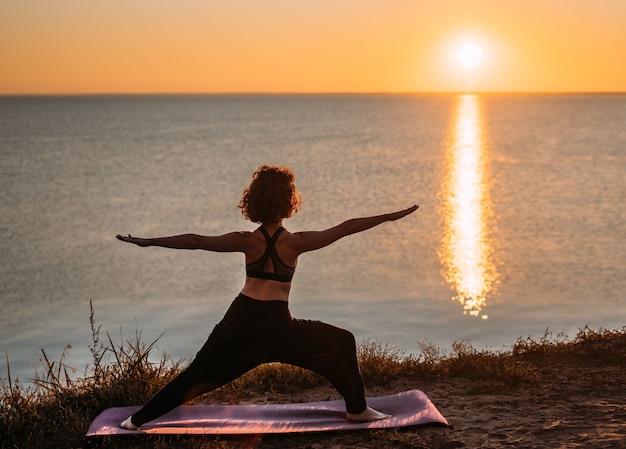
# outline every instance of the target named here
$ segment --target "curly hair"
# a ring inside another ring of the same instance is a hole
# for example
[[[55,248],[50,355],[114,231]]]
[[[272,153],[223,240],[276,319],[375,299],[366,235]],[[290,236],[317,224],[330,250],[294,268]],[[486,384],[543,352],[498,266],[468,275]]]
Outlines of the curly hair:
[[[248,187],[244,190],[242,198],[238,206],[241,210],[243,216],[255,223],[274,222],[293,216],[297,212],[301,202],[301,195],[295,186],[295,174],[287,167],[279,167],[272,165],[262,165],[256,170]]]

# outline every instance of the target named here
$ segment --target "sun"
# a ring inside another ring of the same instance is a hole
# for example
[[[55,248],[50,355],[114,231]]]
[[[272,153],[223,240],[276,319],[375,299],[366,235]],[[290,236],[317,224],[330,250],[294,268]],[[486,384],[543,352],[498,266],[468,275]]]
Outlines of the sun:
[[[474,42],[464,42],[457,47],[455,55],[457,63],[464,68],[469,69],[475,68],[482,62],[484,54],[481,46]]]

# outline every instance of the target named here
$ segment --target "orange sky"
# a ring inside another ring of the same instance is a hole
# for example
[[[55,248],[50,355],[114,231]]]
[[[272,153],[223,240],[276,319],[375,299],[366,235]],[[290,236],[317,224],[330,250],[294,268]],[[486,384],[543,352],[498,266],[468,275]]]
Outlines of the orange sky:
[[[529,0],[514,2],[495,0],[452,1],[384,0],[327,0],[305,1],[281,0],[231,0],[227,1],[189,0],[114,0],[102,1],[68,0],[0,0],[0,94],[75,93],[359,92],[526,91],[567,92],[626,91],[626,0]],[[481,44],[486,57],[480,66],[472,70],[463,69],[454,62],[455,46],[469,38]]]

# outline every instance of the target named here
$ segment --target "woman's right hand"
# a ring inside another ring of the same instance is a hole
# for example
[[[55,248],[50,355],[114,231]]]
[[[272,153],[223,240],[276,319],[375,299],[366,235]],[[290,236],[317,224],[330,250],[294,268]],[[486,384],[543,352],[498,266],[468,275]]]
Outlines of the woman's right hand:
[[[419,205],[414,205],[406,209],[388,214],[388,220],[390,221],[394,221],[402,218],[416,211],[419,207]]]
[[[141,247],[145,247],[149,246],[149,239],[140,238],[134,237],[129,234],[127,235],[129,236],[123,236],[117,233],[116,238],[119,240],[126,242],[135,244]]]

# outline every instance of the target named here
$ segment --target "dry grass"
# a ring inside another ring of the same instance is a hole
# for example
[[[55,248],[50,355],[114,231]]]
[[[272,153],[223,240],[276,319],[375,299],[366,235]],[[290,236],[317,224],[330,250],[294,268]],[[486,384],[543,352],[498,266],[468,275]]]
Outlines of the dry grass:
[[[95,324],[92,307],[90,318],[92,333],[91,352],[93,361],[84,377],[76,377],[74,370],[65,363],[65,350],[58,361],[52,361],[42,349],[41,357],[42,371],[36,373],[33,385],[12,382],[9,368],[6,378],[0,378],[0,444],[2,448],[79,448],[87,444],[83,437],[91,421],[105,408],[143,403],[183,368],[182,364],[163,355],[158,363],[150,363],[149,358],[157,340],[148,344],[142,343],[140,331],[117,344],[106,331],[106,338],[101,339],[101,328]],[[360,344],[358,354],[365,383],[369,388],[386,385],[400,378],[427,380],[444,377],[463,377],[486,384],[494,389],[509,388],[537,380],[539,376],[532,362],[539,357],[551,356],[570,357],[590,347],[589,356],[593,358],[599,345],[606,343],[607,349],[614,338],[624,339],[626,331],[595,331],[584,327],[572,341],[560,335],[554,340],[548,332],[540,341],[518,339],[511,351],[495,352],[475,350],[468,342],[455,343],[449,355],[428,343],[420,343],[421,356],[406,355],[404,351],[375,342],[365,341]],[[203,398],[207,402],[238,402],[243,399],[275,393],[291,393],[327,385],[328,381],[316,374],[296,367],[280,364],[266,364]],[[221,440],[217,438],[154,437],[125,439],[117,437],[98,441],[105,447],[135,447],[218,448],[243,447],[241,442]],[[383,442],[376,447],[436,448],[450,447],[446,437],[440,433],[387,431],[367,433],[369,440]],[[315,447],[320,437],[272,437],[264,439],[261,447]],[[599,357],[611,357],[610,349],[606,350]],[[355,438],[349,434],[344,438]]]

